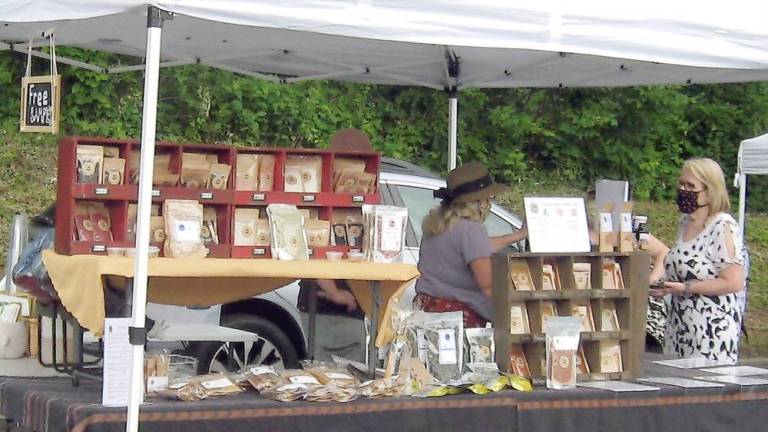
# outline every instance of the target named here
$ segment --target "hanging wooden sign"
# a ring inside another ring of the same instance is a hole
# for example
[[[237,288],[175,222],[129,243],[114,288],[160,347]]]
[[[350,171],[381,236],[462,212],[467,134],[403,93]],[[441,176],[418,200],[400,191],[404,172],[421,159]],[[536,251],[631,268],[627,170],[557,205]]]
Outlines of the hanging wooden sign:
[[[20,132],[46,132],[54,134],[58,132],[59,127],[60,107],[61,75],[49,75],[45,76],[22,76],[21,93],[21,105]]]

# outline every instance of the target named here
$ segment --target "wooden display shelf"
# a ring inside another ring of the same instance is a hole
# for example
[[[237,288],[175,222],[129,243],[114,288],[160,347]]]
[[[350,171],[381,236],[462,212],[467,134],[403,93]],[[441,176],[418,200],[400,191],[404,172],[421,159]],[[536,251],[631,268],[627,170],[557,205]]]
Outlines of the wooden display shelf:
[[[544,310],[553,310],[556,316],[571,316],[574,306],[587,306],[592,315],[594,327],[591,331],[581,331],[580,342],[591,373],[579,375],[578,380],[630,379],[641,374],[641,355],[645,347],[645,330],[648,287],[649,258],[645,252],[622,253],[536,254],[529,253],[496,254],[492,257],[494,314],[493,318],[496,360],[501,370],[511,371],[510,354],[517,351],[517,345],[522,349],[535,383],[544,383],[545,373],[542,363],[545,359],[545,336],[543,332],[543,322],[550,313],[544,314]],[[524,334],[510,334],[510,308],[513,304],[524,305],[528,331]],[[601,364],[601,354],[616,346],[620,346],[622,371],[611,370],[611,363],[607,363],[605,371]],[[542,269],[545,264],[551,265],[557,279],[556,290],[543,290],[545,278]],[[530,280],[531,291],[518,291],[510,274],[511,269],[517,279],[524,268]],[[590,276],[587,289],[579,289],[585,282],[583,273],[578,285],[574,273],[574,263],[579,267],[589,268]],[[613,261],[620,266],[620,275],[613,272],[604,274],[603,268],[608,269],[606,262],[612,266]],[[620,285],[615,279],[623,280],[623,289],[603,289],[612,285]]]
[[[364,194],[334,193],[333,170],[337,158],[356,159],[368,174],[379,174],[380,154],[372,152],[337,151],[317,149],[250,147],[244,148],[221,145],[179,143],[157,141],[155,154],[168,156],[168,173],[181,176],[183,153],[204,154],[214,162],[231,165],[231,172],[225,189],[188,188],[179,186],[153,186],[153,205],[161,204],[168,199],[196,200],[205,207],[214,207],[218,213],[216,225],[219,244],[208,245],[211,257],[253,258],[257,257],[270,258],[269,247],[233,246],[234,206],[254,206],[263,207],[275,203],[292,204],[302,208],[316,209],[320,219],[331,220],[332,209],[358,208],[364,204],[379,204],[380,200],[378,180],[374,192]],[[138,141],[91,137],[65,137],[59,140],[58,155],[56,226],[55,249],[57,253],[66,254],[104,253],[101,243],[77,241],[74,214],[79,206],[94,204],[105,207],[109,214],[113,241],[103,246],[133,247],[133,240],[129,233],[129,207],[138,200],[138,186],[131,183],[131,176],[138,170],[135,165],[140,146]],[[77,145],[91,145],[109,148],[125,161],[124,184],[116,185],[79,183],[77,173]],[[236,190],[237,154],[258,154],[274,156],[275,162],[272,174],[274,190],[266,192]],[[291,158],[310,156],[321,158],[320,192],[312,193],[284,192],[284,172],[286,161]],[[349,246],[318,248],[311,254],[316,258],[324,257],[328,250],[349,251]]]

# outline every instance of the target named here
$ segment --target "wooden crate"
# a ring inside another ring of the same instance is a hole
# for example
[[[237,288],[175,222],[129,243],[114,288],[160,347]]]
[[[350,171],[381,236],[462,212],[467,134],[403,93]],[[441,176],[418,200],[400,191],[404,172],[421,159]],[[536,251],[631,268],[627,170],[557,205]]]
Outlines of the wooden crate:
[[[616,253],[595,253],[567,254],[497,253],[492,257],[494,317],[496,360],[501,370],[511,371],[509,363],[511,349],[517,345],[522,347],[534,382],[541,383],[545,378],[543,364],[545,352],[545,336],[543,332],[543,321],[553,303],[558,316],[571,315],[574,307],[581,306],[591,309],[594,323],[594,329],[581,332],[580,345],[588,364],[590,373],[577,376],[579,381],[628,379],[641,375],[641,356],[645,348],[645,334],[648,287],[649,258],[646,252]],[[525,304],[530,332],[523,334],[510,334],[510,307],[514,304]],[[607,370],[601,362],[601,351],[616,343],[620,347],[622,371]],[[530,291],[517,291],[510,275],[510,268],[527,268],[534,289]],[[606,262],[616,262],[620,267],[620,278],[623,282],[623,289],[611,289],[612,282],[602,273]],[[579,267],[588,267],[590,271],[590,289],[578,289],[574,273],[574,263]],[[542,269],[545,264],[551,265],[559,281],[558,290],[543,290],[545,276]],[[619,326],[618,330],[611,329],[608,321],[603,331],[604,312],[615,308]]]

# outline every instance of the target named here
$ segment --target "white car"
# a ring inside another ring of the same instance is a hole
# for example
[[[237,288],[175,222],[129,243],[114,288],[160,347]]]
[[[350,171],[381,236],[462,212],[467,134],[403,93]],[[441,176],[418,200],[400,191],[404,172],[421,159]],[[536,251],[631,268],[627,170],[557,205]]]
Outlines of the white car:
[[[201,310],[193,310],[171,306],[149,305],[147,315],[157,321],[187,323],[205,320],[220,325],[249,331],[259,335],[257,343],[232,343],[228,344],[208,342],[187,344],[186,352],[198,359],[200,372],[228,369],[238,369],[245,365],[272,365],[278,368],[297,366],[299,360],[308,356],[307,343],[306,318],[298,306],[300,289],[297,281],[287,286],[254,298]],[[407,207],[409,215],[409,224],[407,228],[404,261],[413,264],[418,263],[422,220],[439,201],[433,197],[433,191],[445,186],[445,181],[432,173],[411,163],[382,157],[380,177],[380,196],[383,204]],[[490,236],[507,234],[520,228],[522,220],[494,203],[491,214],[485,223]],[[340,328],[345,320],[334,321],[334,328],[325,334],[332,333],[342,339],[351,337],[353,342],[337,341],[341,346],[353,344],[363,349],[359,331],[348,332]],[[412,287],[406,293],[405,301],[409,303],[414,295]],[[357,319],[357,328],[363,327]],[[320,335],[317,345],[322,345]],[[328,325],[318,326],[325,329]]]

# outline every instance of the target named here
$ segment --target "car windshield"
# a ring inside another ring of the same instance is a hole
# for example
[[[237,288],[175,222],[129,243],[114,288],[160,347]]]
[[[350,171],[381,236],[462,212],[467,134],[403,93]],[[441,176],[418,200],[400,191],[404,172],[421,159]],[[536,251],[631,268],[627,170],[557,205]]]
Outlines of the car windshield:
[[[422,236],[422,230],[421,225],[423,220],[432,208],[440,204],[440,200],[433,197],[433,191],[427,188],[399,185],[395,185],[403,202],[408,209],[410,221],[419,243],[420,244]],[[492,212],[485,221],[485,225],[489,235],[492,237],[510,233],[515,230],[514,226],[496,214]]]

